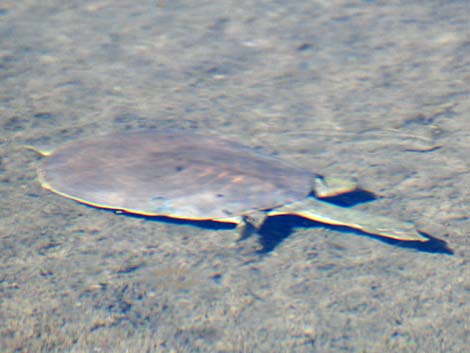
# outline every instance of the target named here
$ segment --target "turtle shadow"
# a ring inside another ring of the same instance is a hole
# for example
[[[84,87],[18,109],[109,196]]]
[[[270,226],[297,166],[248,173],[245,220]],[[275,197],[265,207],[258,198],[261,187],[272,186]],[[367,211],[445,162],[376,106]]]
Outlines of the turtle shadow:
[[[282,215],[282,216],[269,217],[258,232],[262,248],[257,252],[263,254],[272,252],[280,244],[292,234],[295,228],[301,227],[308,228],[320,227],[333,230],[339,233],[346,233],[370,237],[391,245],[403,248],[413,249],[420,252],[454,255],[454,251],[449,247],[445,241],[431,236],[427,233],[421,232],[419,233],[430,239],[426,242],[414,241],[404,241],[383,237],[376,235],[367,233],[347,227],[330,225],[306,219],[298,216],[290,215]]]
[[[212,220],[197,220],[183,219],[164,216],[153,216],[141,215],[137,214],[118,211],[117,214],[122,215],[129,217],[143,219],[154,222],[158,222],[162,223],[180,225],[188,225],[203,229],[210,230],[227,230],[236,228],[236,224],[232,223],[224,222],[220,222]]]
[[[346,233],[370,237],[391,245],[411,249],[422,252],[452,255],[454,254],[453,250],[449,248],[446,242],[423,232],[420,233],[430,239],[426,242],[412,241],[402,241],[383,237],[367,233],[347,227],[330,225],[306,219],[299,216],[291,215],[282,215],[276,216],[268,217],[260,229],[254,232],[259,238],[261,249],[256,252],[260,254],[269,254],[274,250],[286,239],[290,237],[297,227],[310,228],[320,227],[333,230],[339,233]],[[129,213],[123,213],[119,213],[129,217],[145,219],[150,221],[161,222],[169,224],[182,225],[188,225],[207,230],[235,230],[236,225],[232,223],[219,222],[211,220],[192,220],[178,219],[162,216],[147,216]],[[238,241],[242,241],[246,238],[242,238]]]
[[[379,198],[377,195],[370,191],[360,188],[350,192],[328,197],[322,198],[322,200],[343,207],[352,207],[356,205],[371,202]],[[315,195],[311,193],[310,197],[315,197]]]

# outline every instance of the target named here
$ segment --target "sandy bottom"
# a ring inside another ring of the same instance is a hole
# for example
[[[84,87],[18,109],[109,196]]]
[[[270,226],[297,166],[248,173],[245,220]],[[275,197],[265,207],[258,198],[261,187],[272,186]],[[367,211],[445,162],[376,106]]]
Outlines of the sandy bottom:
[[[470,141],[469,28],[470,8],[465,1],[434,2],[314,1],[174,1],[142,2],[128,1],[46,2],[4,0],[0,5],[0,313],[0,352],[292,352],[468,352],[470,341],[470,194],[469,167]],[[233,228],[212,223],[189,223],[120,215],[79,204],[42,189],[35,176],[43,158],[24,146],[49,149],[75,139],[120,131],[133,131],[151,128],[184,130],[222,136],[275,154],[305,169],[332,176],[355,179],[379,196],[375,201],[353,206],[357,208],[413,222],[434,240],[426,245],[394,242],[340,228],[329,227],[293,217],[272,217],[258,235],[238,242]]]

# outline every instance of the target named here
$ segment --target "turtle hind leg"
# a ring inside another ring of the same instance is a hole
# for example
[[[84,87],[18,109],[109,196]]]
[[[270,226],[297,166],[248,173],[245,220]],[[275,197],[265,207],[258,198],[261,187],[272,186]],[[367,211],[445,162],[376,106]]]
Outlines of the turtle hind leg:
[[[359,230],[371,234],[393,239],[407,241],[417,241],[424,242],[430,240],[418,233],[413,223],[404,222],[383,216],[375,215],[349,208],[344,208],[327,203],[314,198],[307,198],[307,199],[289,204],[270,211],[269,215],[294,214],[312,220],[331,225],[344,226]]]

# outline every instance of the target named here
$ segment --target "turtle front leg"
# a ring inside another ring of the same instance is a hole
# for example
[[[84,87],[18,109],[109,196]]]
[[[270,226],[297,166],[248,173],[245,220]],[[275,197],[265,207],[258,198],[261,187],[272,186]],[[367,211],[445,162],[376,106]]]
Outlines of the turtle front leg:
[[[238,234],[238,241],[243,240],[249,237],[254,233],[258,232],[264,223],[267,217],[266,213],[259,211],[253,211],[246,214],[242,215],[237,223],[236,230]]]

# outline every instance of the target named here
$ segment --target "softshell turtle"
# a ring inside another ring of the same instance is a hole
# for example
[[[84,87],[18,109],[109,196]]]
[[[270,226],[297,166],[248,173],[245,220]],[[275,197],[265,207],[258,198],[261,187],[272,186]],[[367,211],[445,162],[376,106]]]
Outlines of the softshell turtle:
[[[190,220],[210,220],[236,223],[242,229],[247,230],[246,224],[259,229],[267,216],[291,214],[328,224],[346,226],[379,236],[410,241],[425,241],[429,240],[417,232],[413,224],[334,205],[321,200],[322,198],[354,190],[356,184],[336,179],[330,179],[297,167],[288,162],[234,142],[214,137],[182,132],[169,132],[147,131],[100,136],[70,143],[44,155],[48,157],[39,171],[39,178],[43,187],[63,196],[92,206],[148,216],[162,216]]]

